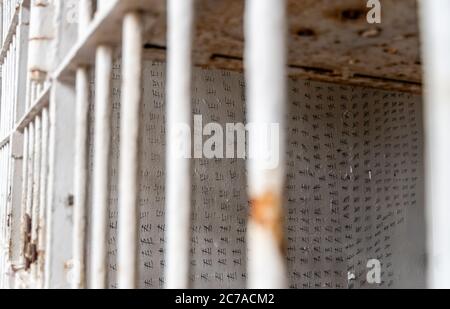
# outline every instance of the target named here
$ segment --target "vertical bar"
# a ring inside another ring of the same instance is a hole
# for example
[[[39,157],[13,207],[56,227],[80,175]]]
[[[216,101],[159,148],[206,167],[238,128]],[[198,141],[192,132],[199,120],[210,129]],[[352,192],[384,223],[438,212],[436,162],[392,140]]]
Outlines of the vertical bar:
[[[86,288],[86,238],[87,195],[88,173],[88,148],[89,108],[89,72],[87,67],[78,67],[76,75],[76,117],[75,132],[76,136],[75,155],[74,185],[75,189],[74,210],[74,226],[73,243],[74,265],[74,272],[72,288],[77,289],[81,289]],[[92,0],[80,0],[78,34],[81,38],[91,20],[93,11]]]
[[[5,77],[4,79],[5,73],[5,67],[4,62],[1,67],[1,84],[2,86],[0,106],[0,138],[3,138],[3,128],[4,124],[3,117],[3,110],[5,102],[5,90],[4,92],[5,86]]]
[[[27,179],[28,173],[28,162],[29,164],[28,156],[29,150],[28,152],[29,146],[29,135],[28,128],[25,128],[24,132],[23,155],[22,153],[23,161],[22,184],[21,210],[21,225],[22,229],[21,236],[21,243],[24,244],[26,243],[26,237],[25,239],[26,231],[25,227],[27,223],[26,210],[27,199],[28,193],[28,183]],[[21,264],[25,264],[25,247],[26,246],[22,245],[20,250]]]
[[[88,171],[88,148],[89,106],[89,74],[87,68],[82,67],[77,70],[76,81],[76,109],[76,140],[75,168],[74,172],[75,176],[74,225],[74,237],[73,241],[74,249],[73,248],[75,266],[72,287],[76,289],[81,289],[86,287],[86,278],[85,274],[86,264],[86,235],[87,195]]]
[[[5,259],[4,261],[5,256],[4,251],[5,253],[4,243],[5,245],[4,230],[6,225],[4,223],[5,219],[4,218],[4,212],[6,208],[6,196],[4,190],[5,185],[6,185],[4,177],[1,177],[0,180],[0,288],[3,289],[4,287],[4,275],[5,277],[4,271]],[[5,168],[4,155],[4,151],[5,147],[1,146],[0,149],[0,167],[3,172]]]
[[[4,5],[3,1],[0,1],[0,35],[0,45],[3,45],[4,39]]]
[[[42,121],[41,146],[41,159],[40,182],[40,190],[39,195],[40,203],[39,213],[38,240],[38,278],[37,282],[38,284],[38,288],[44,288],[44,272],[45,258],[46,230],[47,190],[48,168],[48,158],[49,124],[49,118],[48,109],[44,108],[42,112]]]
[[[192,111],[191,105],[192,49],[194,13],[194,0],[168,0],[168,49],[167,134],[167,160],[166,167],[167,171],[166,214],[166,226],[167,230],[165,279],[167,288],[174,289],[189,288],[190,245],[191,241],[191,172],[190,159],[180,147],[187,146],[190,152],[191,147],[190,134],[183,134],[183,129],[191,127]]]
[[[16,88],[18,88],[18,84],[15,84],[16,78],[17,55],[18,44],[17,41],[17,37],[15,34],[14,36],[12,48],[12,60],[11,73],[11,77],[10,81],[14,81],[12,82],[11,97],[11,104],[9,112],[10,120],[9,127],[8,131],[11,132],[14,126],[15,120],[14,114],[16,102]]]
[[[28,163],[27,174],[25,180],[27,183],[26,208],[23,229],[24,227],[24,241],[25,263],[25,269],[28,270],[30,266],[30,263],[32,258],[30,250],[31,240],[32,218],[33,187],[33,183],[34,161],[34,156],[35,152],[34,148],[35,144],[34,139],[34,124],[30,122],[28,132],[28,158],[27,156]]]
[[[40,180],[41,172],[40,174],[41,160],[41,117],[36,115],[34,122],[34,128],[35,132],[34,141],[34,154],[33,187],[32,207],[31,218],[31,245],[30,243],[31,259],[32,264],[31,267],[31,273],[34,280],[38,279],[37,278],[37,269],[36,265],[37,257],[38,250],[37,250],[39,218],[40,187]]]
[[[425,158],[427,221],[428,253],[428,279],[430,288],[450,288],[450,197],[449,193],[450,175],[450,91],[449,83],[450,79],[450,60],[449,56],[450,48],[450,2],[446,0],[420,0],[420,4],[423,47],[425,85],[426,89],[424,109],[425,113]]]
[[[7,117],[8,113],[7,111],[9,106],[10,98],[10,89],[11,85],[8,82],[8,81],[10,77],[10,46],[9,44],[5,60],[5,76],[4,78],[6,79],[5,84],[5,98],[6,100],[3,105],[3,133],[2,137],[4,137],[7,135],[8,125],[9,121]]]
[[[4,185],[5,179],[4,177],[0,177],[0,289],[4,289],[4,250],[3,246],[4,242],[4,202],[6,201],[6,197],[4,194]],[[0,146],[0,168],[3,172],[4,170],[4,157],[3,159],[4,148]]]
[[[143,34],[142,15],[137,12],[130,12],[125,15],[123,23],[122,70],[122,88],[120,154],[119,186],[120,190],[119,203],[119,222],[118,265],[118,279],[119,287],[125,289],[136,288],[138,278],[137,274],[138,228],[138,221],[139,205],[138,201],[139,179],[139,151],[140,119],[142,92],[142,74],[143,62],[142,58]]]
[[[4,137],[6,132],[5,123],[5,115],[4,111],[6,110],[7,100],[7,85],[6,81],[7,71],[7,67],[8,53],[6,53],[3,65],[4,69],[2,73],[2,77],[5,81],[4,86],[2,90],[3,93],[4,91],[3,100],[1,103],[1,124],[0,122],[1,128],[1,134],[0,134],[2,138]]]
[[[108,46],[98,46],[96,56],[96,75],[95,109],[94,158],[93,185],[93,214],[92,225],[93,229],[92,246],[96,249],[92,251],[92,287],[96,289],[103,289],[107,287],[108,244],[109,218],[109,176],[110,160],[111,138],[111,125],[112,107],[111,100],[113,57],[113,49]]]
[[[251,206],[251,212],[248,224],[248,288],[283,288],[287,286],[283,225],[283,213],[282,200],[284,184],[284,136],[286,93],[286,15],[285,0],[247,0],[245,11],[245,27],[246,43],[245,58],[249,121],[252,128],[250,132],[250,158],[247,165],[248,171],[248,187]],[[278,145],[273,145],[272,154],[268,160],[262,151],[266,149],[268,140],[272,138],[273,133],[279,141]],[[276,131],[277,126],[279,130],[279,136]]]
[[[6,286],[6,269],[8,261],[9,243],[9,239],[7,238],[8,230],[8,223],[7,225],[8,217],[8,211],[9,197],[8,193],[9,189],[9,142],[3,146],[2,151],[2,171],[4,171],[3,182],[2,186],[3,196],[2,214],[1,215],[2,225],[1,229],[3,241],[0,242],[1,246],[2,264],[2,277],[1,279],[3,288],[7,287]]]

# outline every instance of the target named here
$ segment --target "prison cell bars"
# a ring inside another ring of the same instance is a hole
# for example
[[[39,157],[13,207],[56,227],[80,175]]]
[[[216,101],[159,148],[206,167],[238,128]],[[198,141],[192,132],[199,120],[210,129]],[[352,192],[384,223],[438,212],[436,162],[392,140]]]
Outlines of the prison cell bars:
[[[448,27],[442,27],[445,23],[445,16],[449,10],[448,4],[443,0],[435,1],[422,1],[421,6],[423,14],[423,25],[425,41],[425,64],[428,69],[426,76],[428,88],[426,112],[428,137],[427,154],[428,203],[430,211],[428,228],[433,229],[430,250],[431,264],[436,266],[432,271],[430,282],[432,287],[448,287],[449,268],[447,260],[450,254],[448,237],[449,233],[446,223],[449,217],[447,207],[449,201],[445,194],[446,177],[450,169],[447,162],[450,147],[446,138],[448,131],[448,121],[444,118],[448,113],[447,103],[449,95],[444,91],[449,88],[441,83],[449,79],[448,72],[449,63],[445,54],[450,46]],[[259,166],[249,163],[250,174],[249,178],[250,192],[254,198],[252,216],[250,225],[256,223],[254,211],[259,208],[259,197],[263,196],[262,205],[274,210],[279,210],[279,196],[273,199],[264,196],[263,190],[268,186],[274,189],[274,196],[280,193],[278,189],[282,182],[282,178],[277,176],[274,184],[262,184],[254,180],[254,175],[258,174]],[[256,247],[256,241],[250,240],[249,244],[250,248],[249,282],[250,286],[258,286],[252,283],[258,276],[255,271],[265,255],[257,256],[254,252],[273,253],[271,260],[264,270],[270,269],[273,264],[285,269],[273,244],[270,248]],[[263,90],[254,85],[254,91],[252,84],[259,85],[258,78],[252,70],[253,59],[249,58],[249,77],[248,82],[249,86],[250,114],[254,114],[252,118],[256,121],[278,121],[280,116],[278,112],[271,116],[263,111],[262,114],[252,111],[258,97],[255,93]],[[248,29],[253,29],[254,25],[264,26],[269,19],[269,23],[274,22],[276,18],[280,17],[278,4],[271,2],[271,7],[276,14],[272,15],[272,11],[261,20],[254,3],[261,0],[253,0],[248,6],[248,10],[255,7],[255,12],[248,11],[249,20]],[[261,45],[268,49],[266,56],[274,52],[270,47],[265,45],[261,37],[257,38],[259,32],[268,35],[258,29],[256,32],[247,30],[251,37],[247,36],[250,45],[248,55],[252,57],[257,55],[258,50],[252,49],[253,44],[257,46]],[[4,37],[6,32],[7,22],[12,11],[9,0],[4,7],[8,17],[2,20],[2,32]],[[268,232],[249,226],[249,236],[254,239]],[[278,102],[280,108],[283,101],[279,97],[271,101],[261,98],[263,105]],[[29,145],[31,122],[24,129],[25,137]],[[283,89],[278,80],[270,85],[270,89]],[[277,278],[274,282],[277,287],[284,286],[284,278]],[[267,70],[281,77],[278,71],[269,65]],[[137,196],[132,188],[127,194],[132,198]],[[265,7],[269,2],[264,0],[258,6]],[[276,39],[272,35],[275,28],[268,30],[271,38]],[[273,56],[283,59],[283,55],[274,53]],[[267,283],[269,277],[264,277],[261,282]],[[7,144],[6,139],[2,139],[3,146]],[[270,58],[268,64],[272,61],[279,58]],[[266,77],[267,71],[261,72]],[[130,239],[136,234],[129,234]],[[136,166],[132,166],[131,170],[135,170]],[[126,247],[120,246],[120,251]],[[121,232],[126,233],[122,227]]]
[[[13,129],[18,112],[17,99],[17,90],[12,83],[17,79],[18,69],[20,67],[19,54],[22,39],[21,30],[23,26],[22,19],[21,1],[1,1],[0,12],[1,19],[0,28],[1,53],[0,57],[1,69],[1,80],[0,125],[0,151],[1,179],[0,190],[1,194],[0,203],[0,287],[10,287],[11,280],[10,279],[11,271],[15,250],[13,250],[11,238],[14,234],[12,224],[17,214],[13,204],[16,199],[16,191],[12,187],[17,170],[18,160],[14,158],[15,145],[17,144],[18,140],[13,133]]]
[[[138,215],[139,209],[138,195],[139,145],[140,110],[142,91],[142,57],[143,29],[141,12],[147,4],[142,1],[110,1],[109,7],[104,6],[98,2],[99,13],[93,27],[102,28],[102,22],[108,23],[108,16],[101,11],[106,10],[112,14],[121,14],[123,21],[122,52],[122,92],[120,134],[119,204],[118,279],[119,288],[135,288],[137,284]],[[183,7],[170,8],[179,12],[184,8],[189,15],[172,23],[168,33],[173,46],[188,47],[182,52],[174,48],[173,54],[169,56],[170,79],[177,72],[182,74],[168,83],[174,85],[168,94],[169,98],[178,98],[174,92],[190,84],[190,45],[192,41],[191,25],[192,27],[192,2],[183,2]],[[182,194],[184,211],[179,214],[172,212],[166,216],[168,222],[184,221],[181,230],[169,223],[175,236],[171,242],[181,244],[180,248],[167,249],[165,258],[169,261],[180,261],[180,265],[169,264],[166,274],[174,279],[168,279],[166,286],[187,287],[189,279],[189,258],[187,253],[181,260],[175,256],[187,251],[190,245],[189,232],[181,236],[181,231],[189,231],[189,223],[186,219],[190,213],[189,192]],[[284,63],[283,48],[279,54],[270,49],[265,59],[272,61],[271,56],[280,56],[279,62],[273,64],[270,70],[261,72],[266,78],[270,72],[282,80],[271,84],[257,84],[257,88],[264,86],[268,95],[275,100],[273,106],[281,109],[267,119],[256,114],[255,120],[257,123],[269,120],[276,122],[282,126],[284,121],[281,119],[284,96],[280,91],[284,91],[283,72]],[[89,29],[89,34],[77,44],[63,68],[56,75],[68,74],[71,63],[79,63],[78,57],[92,49],[93,43],[98,47],[101,41],[93,29]],[[187,162],[179,161],[183,177],[168,176],[168,190],[189,188],[190,178]],[[179,123],[190,122],[189,92],[185,90],[176,104],[183,107],[180,119],[174,118],[168,126]],[[273,245],[263,252],[274,257],[266,267],[274,264],[279,271],[285,269],[281,251]],[[274,8],[278,13],[273,23],[278,26],[284,21],[281,7],[274,2],[267,2],[266,9]],[[84,77],[78,80],[79,84],[77,97],[86,103],[86,82]],[[282,287],[284,283],[284,272],[280,272],[275,282],[269,282],[265,277],[262,285]],[[106,90],[98,89],[111,86],[105,75],[101,77],[97,76],[96,92]],[[94,211],[92,220],[93,228],[103,232],[102,224],[96,226],[96,220],[107,220],[107,212],[103,210],[103,218],[94,218],[98,215]],[[98,72],[103,73],[109,68],[102,68],[101,61],[108,58],[98,54],[94,61]],[[277,211],[281,218],[281,207],[279,199],[269,201],[270,210]],[[278,186],[282,186],[282,177],[277,175],[273,193],[281,197]],[[277,235],[272,235],[274,243],[282,238],[281,225],[279,221]],[[95,132],[94,141],[101,134],[107,134],[108,127],[104,125],[103,130]],[[269,32],[283,42],[283,32]],[[107,95],[96,95],[96,105]],[[83,203],[83,194],[77,194],[74,199],[80,199],[79,203]],[[78,148],[79,156],[86,156],[85,150]],[[250,55],[259,57],[260,50],[254,50]],[[83,121],[79,121],[77,131],[83,130]],[[168,111],[175,106],[174,100],[169,104]],[[180,42],[179,35],[183,33],[187,35]],[[104,275],[93,270],[93,276]],[[177,265],[183,270],[176,275]],[[102,255],[95,246],[97,257]],[[261,5],[254,3],[253,11]],[[189,26],[181,30],[180,25]],[[94,170],[99,167],[94,162]],[[282,168],[277,168],[276,172],[281,172]],[[99,170],[106,174],[105,168]],[[262,22],[260,15],[257,22]],[[81,119],[87,116],[84,112]],[[93,203],[94,209],[99,206]],[[174,16],[180,16],[174,11]],[[256,233],[250,231],[250,236]],[[73,236],[80,237],[80,233]],[[261,259],[260,255],[255,259]],[[179,218],[174,221],[175,216]]]
[[[33,98],[29,88],[25,94],[19,86],[27,83],[25,75],[29,77],[33,74],[27,74],[27,64],[31,71],[37,69],[33,62],[36,58],[31,57],[30,62],[26,63],[28,47],[28,29],[24,31],[18,31],[20,45],[17,49],[16,67],[10,84],[14,91],[14,100],[17,108],[16,113],[17,122],[14,129],[15,133],[23,133],[24,141],[22,157],[22,194],[20,228],[21,232],[20,261],[14,268],[28,275],[27,283],[16,280],[16,287],[42,287],[42,257],[44,249],[44,241],[42,236],[45,206],[46,185],[48,158],[47,154],[48,138],[48,118],[46,110],[35,104],[36,97]],[[19,26],[28,27],[27,14],[24,7],[25,2],[21,2],[21,7],[19,19]],[[32,18],[29,23],[35,26],[39,25],[38,20]],[[38,37],[40,32],[30,32]],[[16,275],[16,279],[22,276]]]

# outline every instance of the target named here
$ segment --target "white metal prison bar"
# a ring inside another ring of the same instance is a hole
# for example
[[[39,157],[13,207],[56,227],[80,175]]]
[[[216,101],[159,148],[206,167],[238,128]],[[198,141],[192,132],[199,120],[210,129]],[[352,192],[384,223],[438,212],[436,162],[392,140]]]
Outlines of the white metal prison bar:
[[[8,235],[8,230],[9,214],[8,210],[9,198],[9,177],[2,177],[0,180],[0,248],[0,269],[1,273],[0,282],[0,288],[6,288],[7,286],[6,274],[8,262],[8,242],[9,244]],[[0,148],[0,166],[1,170],[5,172],[5,175],[8,175],[10,166],[9,152],[10,144],[6,144]]]
[[[87,66],[81,66],[77,69],[76,76],[76,126],[75,130],[76,138],[75,152],[74,188],[75,195],[74,200],[74,223],[73,252],[75,269],[72,284],[72,288],[79,289],[86,287],[86,252],[87,248],[86,244],[87,212],[88,162],[88,145],[89,101],[89,72]],[[79,40],[82,40],[87,28],[91,21],[93,13],[93,5],[92,0],[81,0],[79,4],[79,11],[78,32]]]
[[[10,237],[11,233],[10,229],[11,209],[11,185],[12,163],[12,155],[11,138],[14,121],[15,105],[15,90],[9,81],[14,80],[16,63],[16,28],[18,12],[18,1],[1,1],[0,12],[1,21],[0,25],[1,45],[0,62],[2,66],[1,71],[1,77],[2,81],[1,86],[0,119],[0,196],[0,288],[9,288],[9,283],[5,273],[8,271],[11,255],[10,254]]]
[[[167,121],[167,135],[166,190],[166,252],[165,282],[167,288],[188,288],[189,284],[190,249],[191,239],[191,168],[190,164],[191,146],[190,134],[186,130],[190,131],[192,115],[191,100],[192,48],[194,13],[194,0],[168,0],[168,48]]]
[[[428,265],[429,287],[434,288],[450,288],[450,197],[449,193],[450,179],[450,85],[450,19],[450,1],[444,0],[420,0],[420,4],[423,47],[425,83],[425,135],[426,149],[425,158],[426,190],[428,249]]]
[[[48,170],[48,151],[49,129],[49,121],[48,108],[44,108],[42,112],[41,121],[41,146],[40,179],[39,206],[38,223],[37,248],[37,284],[36,288],[44,288],[44,265],[45,243],[46,223],[45,225],[46,217],[47,186]]]
[[[75,177],[74,186],[74,231],[73,244],[74,264],[75,266],[72,287],[76,289],[86,288],[86,244],[87,194],[88,172],[88,133],[89,91],[89,82],[88,69],[85,67],[81,67],[77,70],[76,83],[76,102],[77,106],[76,119],[76,125],[75,168],[74,173]]]
[[[12,205],[13,201],[17,202],[19,188],[11,187],[18,184],[17,178],[19,165],[18,162],[22,161],[18,156],[17,149],[20,138],[15,134],[15,120],[19,117],[23,111],[22,102],[23,95],[19,87],[16,87],[22,79],[22,72],[26,70],[22,57],[27,50],[26,46],[25,35],[28,31],[28,11],[22,6],[28,1],[2,1],[2,8],[1,13],[2,21],[1,26],[2,44],[0,56],[0,61],[2,65],[2,106],[0,109],[1,118],[0,143],[1,148],[9,150],[3,153],[7,162],[7,170],[2,169],[1,175],[5,182],[7,193],[7,200],[5,205],[1,205],[8,222],[5,230],[3,230],[5,237],[9,240],[5,243],[8,249],[3,257],[4,267],[14,262],[14,266],[17,270],[17,260],[10,260],[14,257],[17,258],[18,251],[12,252],[10,247],[12,243],[13,228],[18,231],[19,226],[11,226],[15,221],[13,217],[18,217],[19,209]],[[2,282],[6,283],[7,279],[4,277],[5,267],[2,273]],[[19,237],[20,232],[13,233]],[[25,248],[20,249],[22,255]],[[20,244],[14,244],[15,249],[19,245]]]
[[[92,228],[93,232],[92,239],[92,279],[91,288],[103,289],[107,287],[108,257],[109,205],[109,174],[111,142],[111,130],[112,104],[111,100],[112,82],[113,54],[113,48],[107,45],[99,45],[96,50],[95,83],[95,114],[94,147],[94,154],[92,220]],[[104,9],[107,4],[105,0],[97,1],[99,13]]]
[[[40,116],[36,116],[34,123],[34,138],[33,177],[33,186],[31,216],[31,227],[30,252],[32,260],[31,269],[31,275],[34,282],[36,281],[37,277],[37,266],[35,262],[37,258],[38,236],[38,226],[40,194],[40,183],[41,151],[41,120]]]
[[[250,160],[248,160],[248,187],[251,204],[251,214],[248,224],[248,288],[283,288],[287,287],[286,266],[284,250],[283,215],[282,205],[284,182],[284,137],[286,93],[286,15],[285,0],[247,0],[245,11],[245,26],[246,44],[245,59],[248,100],[248,120],[253,127],[250,133]],[[267,149],[267,142],[272,138],[271,134],[277,134],[272,130],[279,126],[279,144],[270,149],[274,155],[268,159],[277,161],[267,162],[265,157],[257,152]],[[268,128],[271,132],[267,133]]]
[[[0,281],[0,288],[6,288],[6,279],[5,274],[7,266],[8,238],[7,239],[8,219],[8,213],[7,209],[8,201],[8,195],[9,179],[6,177],[2,177],[0,180],[0,240],[0,270],[1,274]],[[9,170],[9,144],[0,147],[0,166],[1,170],[5,172]]]
[[[22,154],[23,159],[23,163],[22,167],[23,167],[22,181],[21,216],[21,225],[22,229],[21,234],[21,243],[23,244],[20,251],[21,264],[24,265],[26,264],[25,257],[25,247],[24,245],[26,241],[26,225],[27,219],[26,215],[28,190],[28,181],[27,181],[29,165],[28,166],[29,160],[28,161],[29,147],[29,132],[28,127],[25,127],[23,135],[24,133],[23,156]]]
[[[96,51],[95,116],[94,147],[93,196],[92,229],[93,229],[92,244],[92,288],[103,289],[107,287],[109,218],[109,170],[110,166],[111,134],[112,127],[111,123],[112,111],[111,93],[112,89],[113,49],[110,45],[99,45]],[[106,8],[107,2],[103,0],[97,2],[99,13]]]
[[[30,255],[30,244],[32,217],[32,204],[33,182],[34,160],[35,151],[34,150],[35,141],[34,143],[34,124],[30,122],[28,130],[28,144],[27,169],[28,173],[24,181],[28,182],[27,183],[26,202],[26,207],[24,215],[23,227],[24,247],[25,269],[27,270],[29,269],[31,256]]]
[[[141,13],[137,11],[131,11],[124,16],[123,23],[122,68],[121,132],[120,137],[119,203],[119,217],[118,226],[119,230],[118,255],[118,283],[120,288],[131,289],[137,287],[138,275],[137,267],[138,261],[139,198],[139,157],[140,143],[139,139],[140,133],[140,118],[142,94],[143,46],[143,26]]]
[[[107,285],[108,246],[109,216],[109,174],[111,142],[111,127],[112,105],[111,98],[113,58],[113,50],[110,46],[102,45],[97,47],[96,68],[95,79],[96,77],[95,106],[94,156],[93,185],[93,199],[92,226],[93,230],[92,241],[92,288],[104,289]]]

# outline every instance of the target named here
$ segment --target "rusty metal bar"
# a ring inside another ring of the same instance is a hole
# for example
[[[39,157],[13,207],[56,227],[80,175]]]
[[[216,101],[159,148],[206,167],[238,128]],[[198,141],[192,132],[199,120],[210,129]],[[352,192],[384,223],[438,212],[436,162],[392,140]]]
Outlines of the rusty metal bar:
[[[111,137],[112,123],[111,125],[112,107],[111,97],[112,91],[113,48],[109,46],[102,45],[97,48],[96,64],[95,117],[94,142],[93,198],[92,227],[92,245],[95,250],[92,250],[92,288],[103,289],[107,287],[108,244],[109,226],[109,178]]]
[[[191,138],[190,131],[192,115],[191,100],[192,58],[192,50],[194,11],[194,0],[168,0],[168,56],[167,121],[167,159],[166,168],[167,172],[166,185],[166,251],[165,283],[167,288],[188,288],[189,284],[190,249],[191,239],[191,168],[190,164]]]
[[[120,288],[136,288],[138,279],[138,256],[139,202],[138,198],[139,190],[139,179],[140,119],[142,99],[143,45],[143,25],[141,13],[137,12],[130,12],[125,15],[123,22],[122,69],[121,133],[120,138],[119,202],[119,218],[118,225],[119,229],[118,256],[118,283]]]
[[[450,181],[450,137],[450,89],[449,85],[450,75],[450,19],[450,2],[445,0],[419,0],[421,17],[423,58],[425,82],[425,131],[425,162],[428,250],[428,279],[430,288],[450,288],[450,197],[448,193]]]
[[[284,185],[284,137],[286,94],[286,4],[284,0],[247,0],[245,11],[245,24],[246,46],[245,57],[249,122],[252,127],[250,134],[250,158],[248,162],[248,187],[251,204],[251,213],[248,224],[248,288],[285,288],[287,283],[284,241],[282,196]],[[272,145],[269,159],[263,151],[267,149],[267,143],[271,138],[273,133],[278,141],[278,145]]]

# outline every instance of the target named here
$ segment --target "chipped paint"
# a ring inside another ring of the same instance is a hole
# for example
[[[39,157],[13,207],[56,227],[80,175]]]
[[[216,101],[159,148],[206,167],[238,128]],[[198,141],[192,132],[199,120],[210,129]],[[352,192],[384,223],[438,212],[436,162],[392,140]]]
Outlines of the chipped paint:
[[[268,231],[273,235],[276,241],[279,246],[280,252],[284,255],[286,252],[286,245],[284,236],[283,221],[283,215],[282,202],[281,197],[271,192],[268,192],[259,197],[253,198],[250,201],[250,220],[259,225]]]

